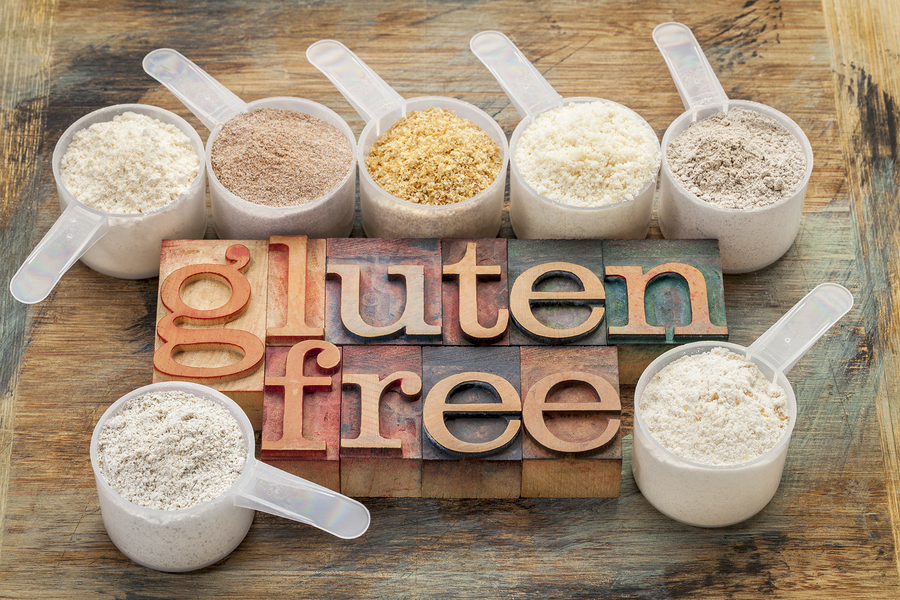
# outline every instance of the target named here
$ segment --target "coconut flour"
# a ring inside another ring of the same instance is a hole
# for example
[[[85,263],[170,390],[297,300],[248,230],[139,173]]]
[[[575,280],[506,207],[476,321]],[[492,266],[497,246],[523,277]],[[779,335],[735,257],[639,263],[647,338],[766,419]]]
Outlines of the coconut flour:
[[[79,201],[95,209],[114,214],[138,214],[157,210],[173,202],[187,191],[199,173],[200,159],[187,136],[174,125],[164,123],[147,115],[127,111],[107,122],[96,123],[74,135],[60,164],[62,185]]]
[[[722,208],[739,209],[751,209],[760,208],[791,197],[797,188],[806,171],[806,158],[798,140],[782,125],[770,117],[742,108],[735,108],[726,113],[720,113],[693,123],[670,143],[666,150],[667,163],[675,179],[690,192],[702,200]]]
[[[572,103],[540,114],[524,131],[516,144],[515,157],[518,169],[523,179],[540,194],[562,204],[578,207],[596,207],[609,205],[631,199],[651,181],[655,182],[660,164],[659,144],[655,134],[633,111],[616,104],[597,101],[586,103]]]
[[[683,356],[657,372],[641,394],[639,402],[640,417],[652,437],[666,449],[687,460],[707,465],[732,465],[746,462],[764,454],[774,447],[787,430],[789,420],[784,389],[768,380],[751,361],[725,348],[715,348],[708,352]]]
[[[98,462],[106,482],[122,497],[137,505],[158,510],[176,510],[197,506],[218,497],[237,480],[247,459],[246,445],[237,422],[223,407],[208,399],[175,390],[144,394],[130,400],[105,425],[100,435],[98,447]]]

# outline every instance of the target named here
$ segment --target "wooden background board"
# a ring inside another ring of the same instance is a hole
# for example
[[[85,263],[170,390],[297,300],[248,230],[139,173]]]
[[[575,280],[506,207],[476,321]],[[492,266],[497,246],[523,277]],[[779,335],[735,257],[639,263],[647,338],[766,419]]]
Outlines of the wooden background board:
[[[467,48],[472,34],[487,28],[507,32],[562,96],[600,96],[628,105],[644,116],[659,135],[684,109],[649,33],[656,24],[673,19],[691,25],[730,97],[760,101],[789,114],[809,136],[816,159],[798,239],[783,259],[758,273],[723,278],[731,342],[749,344],[818,282],[836,280],[858,296],[855,309],[790,372],[801,410],[779,492],[763,513],[733,528],[700,531],[663,518],[642,499],[630,474],[632,389],[622,386],[625,438],[621,496],[616,499],[458,501],[396,498],[366,500],[374,519],[367,535],[350,543],[269,515],[259,515],[244,542],[225,562],[185,576],[156,573],[131,563],[113,547],[103,529],[88,457],[90,433],[99,416],[116,398],[149,381],[158,280],[122,281],[98,275],[78,263],[43,303],[27,308],[0,292],[0,595],[19,598],[68,597],[388,597],[760,598],[896,598],[900,593],[896,543],[900,513],[900,352],[900,317],[892,304],[900,280],[897,154],[900,34],[900,10],[894,0],[660,0],[420,2],[416,3],[339,1],[327,3],[236,2],[155,3],[48,0],[10,0],[0,4],[2,35],[0,234],[3,287],[59,213],[50,165],[53,146],[66,127],[87,112],[113,103],[142,102],[171,109],[208,134],[168,91],[142,72],[141,58],[156,47],[177,47],[246,100],[298,94],[335,109],[359,135],[363,121],[303,55],[309,44],[323,38],[340,38],[404,96],[444,94],[471,102],[493,115],[509,136],[520,118],[499,87]],[[512,236],[506,218],[501,236]]]

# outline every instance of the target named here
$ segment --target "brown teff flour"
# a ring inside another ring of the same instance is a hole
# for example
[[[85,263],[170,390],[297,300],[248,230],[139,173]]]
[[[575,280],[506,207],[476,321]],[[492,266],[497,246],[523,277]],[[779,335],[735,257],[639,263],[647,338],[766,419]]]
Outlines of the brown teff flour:
[[[401,199],[424,205],[446,205],[465,201],[486,189],[498,176],[502,162],[500,148],[478,125],[454,114],[451,110],[432,107],[422,111],[413,111],[398,121],[374,143],[366,159],[366,167],[375,182],[387,192]]]
[[[720,113],[692,124],[669,144],[666,153],[668,164],[675,178],[689,191],[704,201],[723,208],[740,209],[761,208],[792,196],[805,172],[806,160],[799,142],[791,133],[774,119],[746,109],[735,108],[726,113]]]
[[[352,162],[352,148],[345,136],[335,127],[313,116],[295,111],[267,108],[262,108],[236,116],[224,125],[212,146],[211,155],[211,166],[218,180],[230,191],[244,200],[257,204],[275,207],[294,206],[311,202],[321,197],[339,184],[347,174]]]

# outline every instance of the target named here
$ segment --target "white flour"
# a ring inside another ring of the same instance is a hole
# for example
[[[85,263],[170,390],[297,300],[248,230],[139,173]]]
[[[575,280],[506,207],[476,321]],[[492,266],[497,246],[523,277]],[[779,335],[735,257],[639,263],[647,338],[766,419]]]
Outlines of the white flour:
[[[755,365],[742,356],[723,348],[715,348],[708,352],[684,356],[659,371],[647,385],[640,397],[640,417],[654,439],[665,448],[684,459],[708,465],[732,465],[746,462],[764,454],[774,446],[787,430],[789,420],[784,389],[767,380]]]
[[[200,169],[200,158],[194,150],[188,137],[176,127],[148,116],[131,112],[126,112],[110,121],[95,124],[76,133],[61,162],[61,177],[64,187],[81,202],[95,209],[114,214],[137,214],[156,210],[170,204],[184,193],[195,179]]]
[[[100,435],[98,447],[98,462],[105,480],[119,495],[137,505],[160,510],[175,510],[197,506],[218,497],[237,480],[247,459],[246,447],[237,421],[222,407],[210,400],[179,391],[163,391],[141,395],[127,402],[114,417],[107,421]]]

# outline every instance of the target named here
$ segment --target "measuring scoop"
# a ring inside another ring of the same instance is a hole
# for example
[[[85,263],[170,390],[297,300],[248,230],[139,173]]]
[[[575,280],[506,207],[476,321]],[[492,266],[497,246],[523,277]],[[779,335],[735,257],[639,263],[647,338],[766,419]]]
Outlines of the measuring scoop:
[[[500,231],[509,147],[503,131],[492,117],[480,109],[464,101],[442,96],[432,96],[404,99],[345,45],[335,40],[320,40],[307,49],[307,59],[330,80],[366,123],[359,139],[360,202],[363,226],[368,237],[385,238],[493,238]],[[502,165],[497,177],[487,188],[465,201],[444,205],[423,205],[399,198],[382,189],[370,175],[365,162],[371,148],[380,136],[410,111],[421,111],[431,107],[447,109],[479,126],[500,148]]]
[[[126,394],[108,408],[97,423],[91,441],[90,452],[104,525],[111,540],[124,554],[137,563],[160,571],[179,572],[199,569],[221,560],[239,545],[248,532],[257,510],[310,525],[343,539],[352,539],[364,534],[370,523],[370,515],[365,506],[355,500],[254,459],[255,439],[251,424],[244,412],[234,401],[212,388],[189,382],[172,381],[148,385]],[[217,498],[192,508],[168,511],[142,507],[123,498],[106,482],[99,465],[99,439],[105,425],[130,399],[146,394],[168,390],[184,392],[213,401],[227,410],[238,422],[247,451],[247,461],[236,482]]]
[[[162,239],[196,239],[204,237],[206,229],[205,170],[201,167],[186,191],[170,204],[150,212],[131,214],[106,213],[81,203],[62,183],[61,163],[75,135],[95,124],[112,121],[115,117],[127,112],[142,114],[174,126],[186,135],[198,157],[203,156],[203,144],[197,132],[182,117],[161,108],[138,104],[123,104],[103,108],[88,114],[75,122],[65,131],[56,144],[51,163],[62,214],[11,279],[9,287],[14,299],[26,304],[37,303],[46,298],[61,278],[78,259],[90,268],[105,275],[125,279],[141,279],[158,276]]]
[[[653,38],[664,58],[686,110],[669,127],[663,137],[658,219],[661,231],[666,238],[693,239],[719,239],[723,273],[742,273],[758,270],[778,260],[792,245],[797,235],[807,188],[813,165],[812,149],[807,137],[797,124],[784,114],[763,104],[728,98],[698,43],[689,28],[679,23],[663,23],[654,29]],[[722,208],[706,202],[687,190],[674,176],[666,157],[669,144],[696,121],[737,107],[747,109],[772,118],[786,128],[798,141],[805,155],[806,170],[793,195],[776,203],[758,209],[738,209]]]
[[[690,343],[668,351],[652,362],[639,378],[634,395],[633,473],[637,484],[645,498],[662,513],[678,521],[699,527],[720,527],[740,522],[754,515],[767,505],[778,489],[792,432],[797,418],[797,403],[793,389],[785,375],[822,335],[853,307],[853,297],[847,289],[835,283],[825,283],[816,287],[748,347],[726,342],[710,341]],[[719,466],[702,464],[681,458],[658,443],[646,427],[641,416],[641,395],[656,374],[669,364],[683,356],[708,352],[717,347],[725,348],[745,357],[756,365],[767,379],[779,385],[785,392],[789,420],[782,436],[773,448],[761,456],[740,464]]]
[[[348,125],[338,114],[321,104],[308,100],[290,97],[273,97],[246,103],[194,63],[175,50],[165,48],[152,51],[144,57],[143,66],[145,71],[173,93],[211,132],[206,145],[206,158],[213,218],[219,239],[267,239],[272,235],[306,235],[313,238],[346,237],[352,230],[355,206],[356,168],[356,141]],[[341,182],[323,196],[308,203],[294,206],[274,207],[252,203],[231,192],[220,182],[211,165],[211,156],[213,145],[224,124],[239,114],[261,108],[269,108],[295,111],[313,116],[337,128],[349,142],[353,153],[353,158]]]
[[[514,131],[510,143],[510,221],[517,238],[570,239],[576,238],[615,239],[645,238],[649,231],[657,175],[656,171],[633,195],[623,196],[619,202],[601,207],[576,207],[557,202],[539,193],[521,174],[516,159],[516,152],[521,136],[542,113],[574,103],[590,103],[599,102],[628,111],[653,136],[655,153],[659,153],[658,137],[648,123],[633,110],[611,101],[592,97],[562,98],[503,32],[485,31],[472,36],[470,48],[497,80],[523,119]]]

